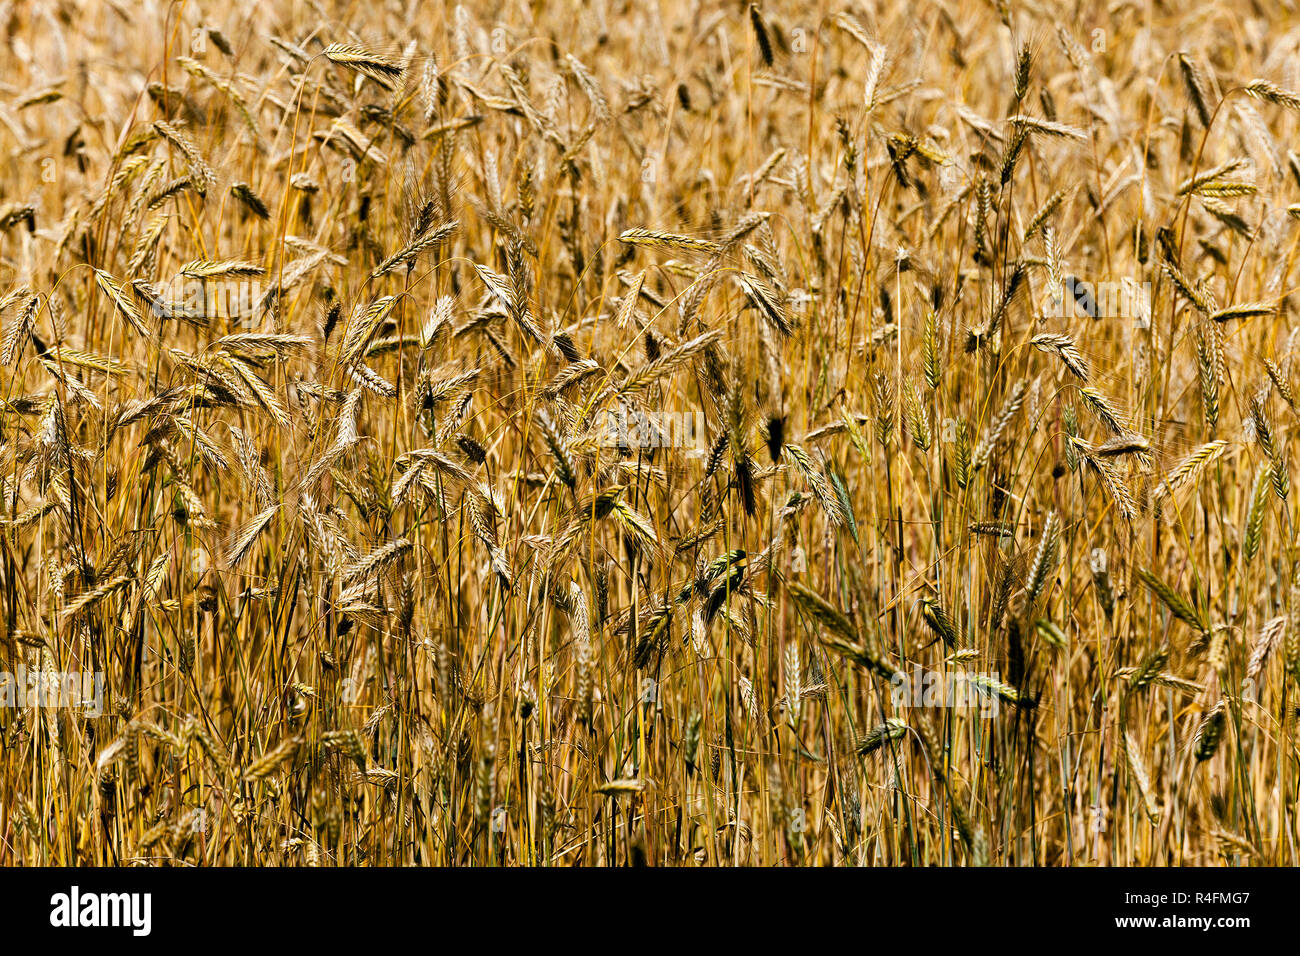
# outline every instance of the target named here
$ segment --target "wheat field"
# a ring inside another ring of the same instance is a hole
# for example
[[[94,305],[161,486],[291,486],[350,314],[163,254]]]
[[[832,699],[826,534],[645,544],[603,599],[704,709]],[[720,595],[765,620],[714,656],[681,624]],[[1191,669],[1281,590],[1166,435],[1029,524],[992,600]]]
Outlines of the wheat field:
[[[1300,21],[1292,3],[827,0],[818,3],[645,0],[319,3],[8,0],[0,5],[0,865],[622,866],[1291,865],[1297,862],[1300,563],[1290,498],[1300,210]]]

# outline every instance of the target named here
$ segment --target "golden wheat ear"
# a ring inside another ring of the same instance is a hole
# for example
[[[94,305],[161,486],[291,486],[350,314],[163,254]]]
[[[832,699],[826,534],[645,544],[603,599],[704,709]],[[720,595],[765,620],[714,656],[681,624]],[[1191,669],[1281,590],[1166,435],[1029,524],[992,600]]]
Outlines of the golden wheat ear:
[[[375,53],[356,46],[336,43],[327,47],[322,53],[330,62],[343,66],[369,78],[385,89],[393,89],[396,82],[403,74],[405,68],[387,56]]]

